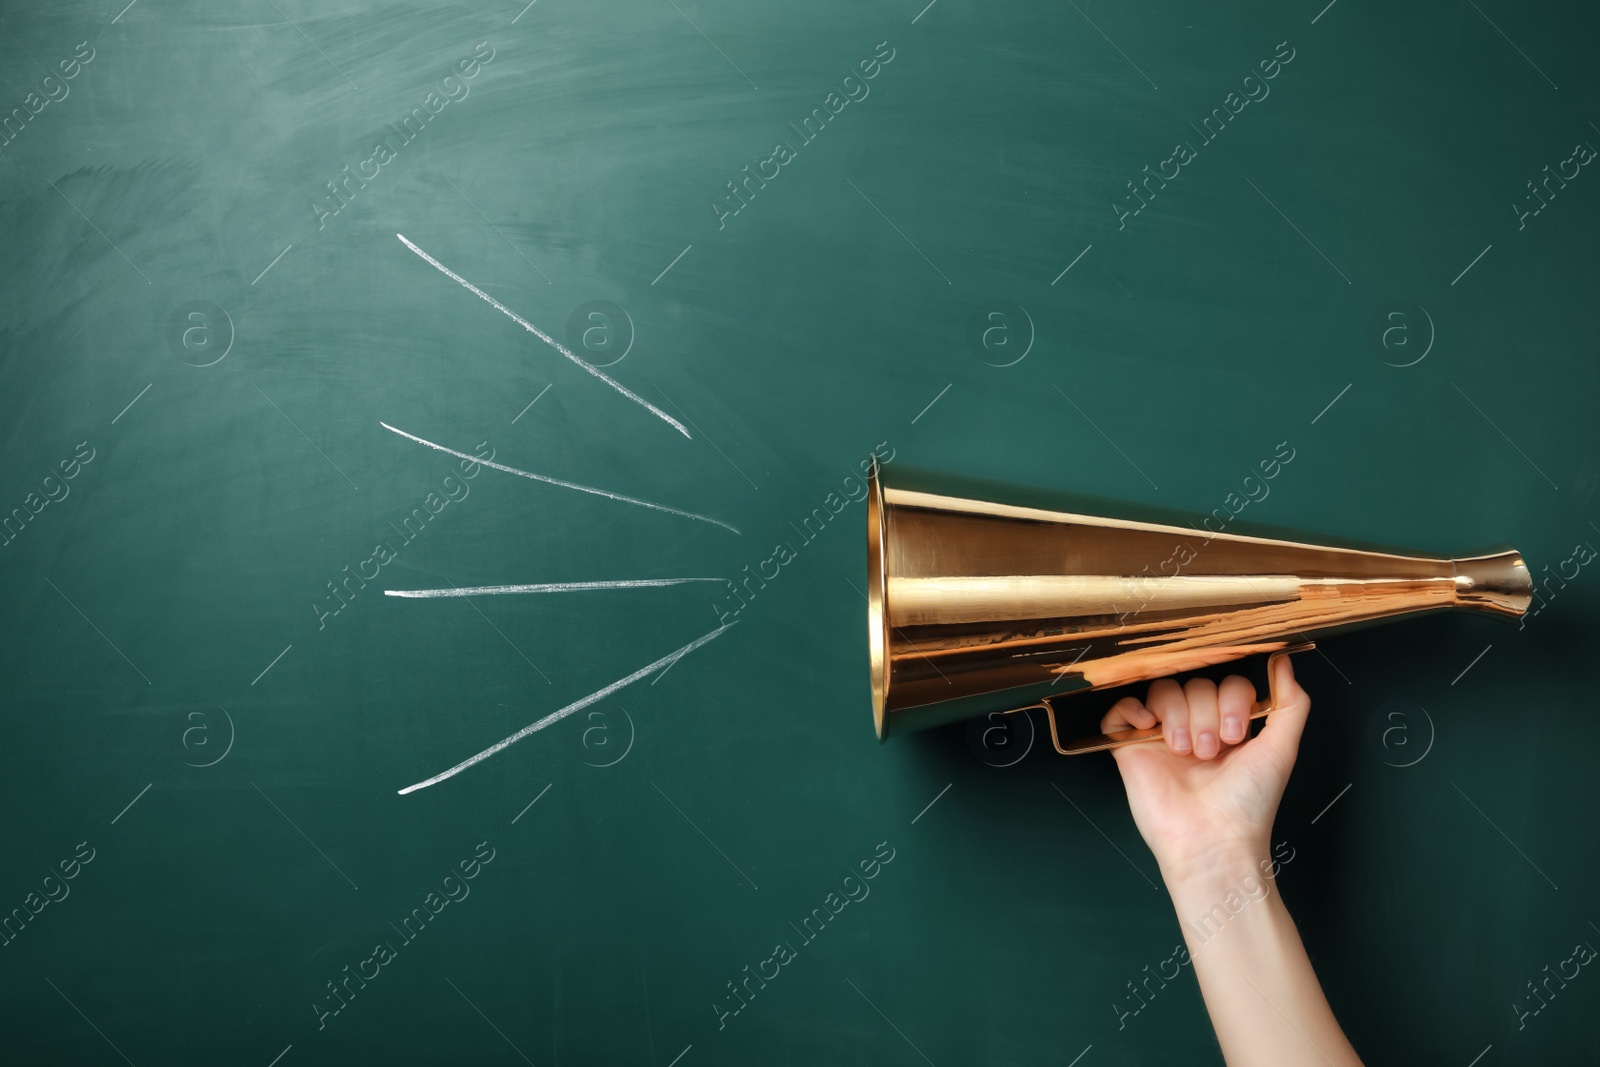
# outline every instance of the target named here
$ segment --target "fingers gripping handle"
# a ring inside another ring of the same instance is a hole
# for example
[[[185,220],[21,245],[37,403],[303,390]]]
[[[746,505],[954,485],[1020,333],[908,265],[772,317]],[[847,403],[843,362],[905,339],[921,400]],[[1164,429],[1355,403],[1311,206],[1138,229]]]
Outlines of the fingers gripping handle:
[[[1059,737],[1051,698],[1045,698],[1041,703],[1029,706],[1043,709],[1049,722],[1052,741],[1057,751],[1064,755],[1077,755],[1106,750],[1130,744],[1162,739],[1163,732],[1160,726],[1147,729],[1127,729],[1073,740],[1063,745]],[[1253,720],[1269,715],[1281,703],[1277,687],[1276,663],[1280,658],[1296,653],[1315,649],[1315,643],[1310,641],[1277,650],[1269,655],[1267,665],[1269,695],[1267,700],[1255,702],[1248,717]]]

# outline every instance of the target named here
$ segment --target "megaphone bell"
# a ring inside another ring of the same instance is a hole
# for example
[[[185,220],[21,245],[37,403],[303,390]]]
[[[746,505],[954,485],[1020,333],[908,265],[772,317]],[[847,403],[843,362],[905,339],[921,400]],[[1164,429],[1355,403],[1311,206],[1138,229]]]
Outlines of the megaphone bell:
[[[1160,737],[1160,730],[1127,730],[1065,743],[1056,735],[1055,700],[1070,693],[1126,685],[1261,654],[1287,654],[1332,631],[1435,610],[1460,609],[1516,618],[1531,605],[1532,577],[1515,549],[1456,559],[1389,551],[1329,546],[1042,509],[887,486],[876,463],[868,478],[868,610],[873,715],[878,738],[998,711],[1045,710],[1058,751],[1069,755]],[[1271,700],[1255,707],[1252,718],[1271,711]]]

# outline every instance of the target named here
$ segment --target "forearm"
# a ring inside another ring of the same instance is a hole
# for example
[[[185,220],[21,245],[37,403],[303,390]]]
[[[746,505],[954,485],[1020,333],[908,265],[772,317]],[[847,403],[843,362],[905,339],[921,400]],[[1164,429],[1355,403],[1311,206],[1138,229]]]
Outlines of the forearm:
[[[1229,1067],[1359,1067],[1360,1061],[1334,1017],[1317,980],[1297,930],[1269,875],[1270,863],[1257,861],[1252,850],[1230,850],[1225,856],[1214,855],[1186,871],[1169,873],[1167,881],[1207,1008]]]

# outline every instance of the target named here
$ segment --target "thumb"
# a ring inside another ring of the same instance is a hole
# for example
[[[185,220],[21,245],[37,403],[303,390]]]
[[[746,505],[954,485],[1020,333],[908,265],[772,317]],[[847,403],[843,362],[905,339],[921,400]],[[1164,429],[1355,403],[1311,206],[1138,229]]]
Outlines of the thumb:
[[[1275,752],[1291,767],[1295,761],[1299,744],[1309,713],[1311,702],[1309,696],[1295,679],[1290,656],[1282,656],[1274,665],[1274,677],[1269,680],[1274,699],[1274,708],[1256,740]]]

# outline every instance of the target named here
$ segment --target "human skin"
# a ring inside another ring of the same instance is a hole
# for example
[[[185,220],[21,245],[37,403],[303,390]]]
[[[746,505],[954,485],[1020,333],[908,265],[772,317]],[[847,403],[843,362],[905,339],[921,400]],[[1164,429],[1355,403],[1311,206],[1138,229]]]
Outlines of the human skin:
[[[1220,685],[1199,677],[1181,685],[1168,678],[1153,683],[1145,700],[1124,697],[1102,719],[1102,731],[1162,726],[1163,739],[1113,749],[1136,824],[1155,856],[1182,927],[1194,969],[1228,1067],[1360,1067],[1361,1062],[1333,1016],[1293,922],[1272,880],[1260,874],[1273,868],[1269,847],[1272,827],[1310,709],[1310,698],[1295,680],[1289,656],[1275,663],[1277,704],[1258,736],[1247,740],[1254,686],[1242,676],[1229,676]],[[1222,927],[1201,942],[1202,919],[1241,885],[1264,885],[1266,894],[1233,914]]]

